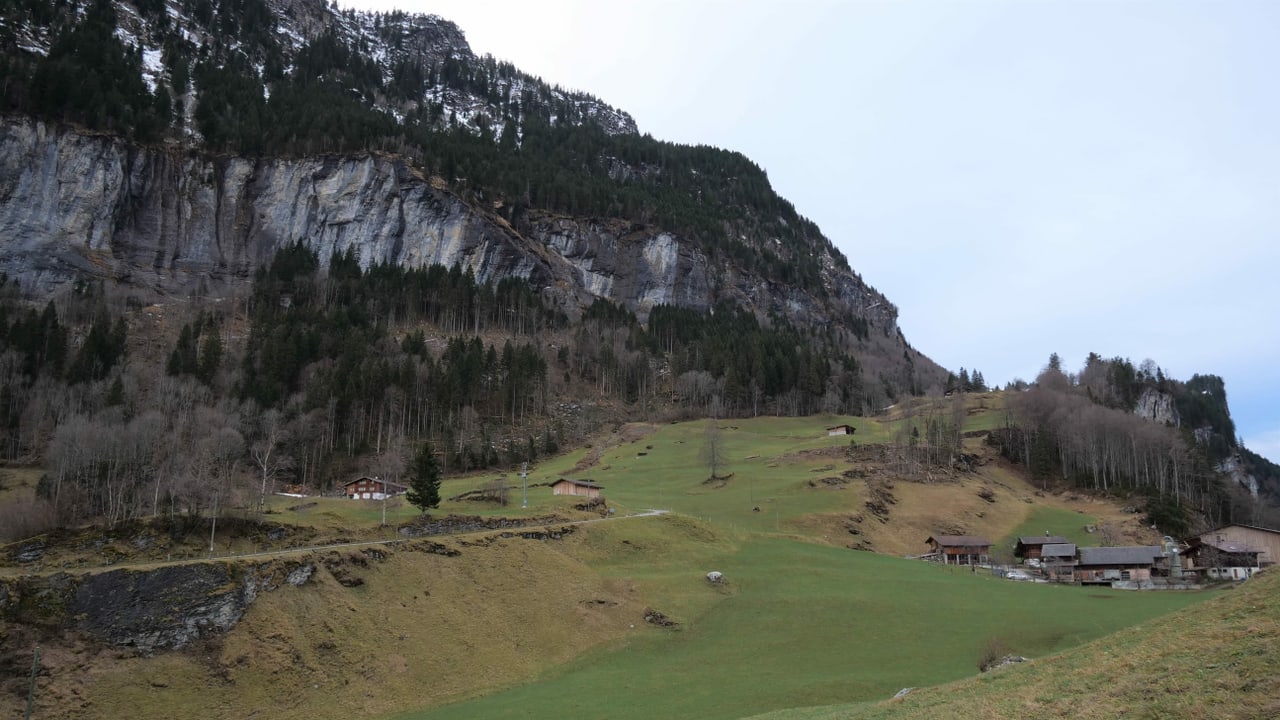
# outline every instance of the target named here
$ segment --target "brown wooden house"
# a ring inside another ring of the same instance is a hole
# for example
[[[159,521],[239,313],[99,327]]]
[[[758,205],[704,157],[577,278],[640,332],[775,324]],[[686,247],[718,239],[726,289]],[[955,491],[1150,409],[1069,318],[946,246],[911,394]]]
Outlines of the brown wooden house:
[[[985,563],[989,560],[991,541],[978,536],[952,535],[935,535],[925,539],[930,548],[929,555],[936,561],[947,564],[966,565],[975,565]]]
[[[1129,546],[1116,547],[1079,548],[1076,569],[1076,579],[1083,584],[1110,584],[1114,582],[1149,582],[1158,559],[1163,559],[1163,550],[1158,546]]]
[[[1197,537],[1189,540],[1187,550],[1183,552],[1184,569],[1195,571],[1208,578],[1220,580],[1245,580],[1260,570],[1260,558],[1262,550],[1232,541],[1204,540]]]
[[[1230,543],[1240,547],[1246,547],[1258,551],[1258,566],[1263,568],[1280,563],[1280,530],[1276,530],[1254,526],[1235,524],[1221,527],[1188,539],[1188,545],[1192,545],[1192,540],[1197,540],[1202,543],[1210,543],[1219,544]]]
[[[1051,582],[1075,582],[1075,573],[1077,546],[1071,543],[1061,543],[1059,544],[1046,544],[1041,547],[1040,559],[1044,573]]]
[[[364,499],[379,500],[403,494],[409,489],[406,485],[373,477],[363,476],[344,484],[344,495],[351,499]]]
[[[589,481],[564,479],[562,478],[554,483],[552,487],[554,495],[566,495],[592,498],[596,498],[600,497],[603,486]]]
[[[827,434],[829,436],[852,435],[856,432],[856,428],[847,424],[842,424],[826,428]]]
[[[1069,540],[1063,537],[1047,535],[1041,536],[1018,537],[1014,553],[1016,557],[1023,559],[1038,559],[1042,557],[1042,550],[1045,545],[1054,545],[1069,544]]]

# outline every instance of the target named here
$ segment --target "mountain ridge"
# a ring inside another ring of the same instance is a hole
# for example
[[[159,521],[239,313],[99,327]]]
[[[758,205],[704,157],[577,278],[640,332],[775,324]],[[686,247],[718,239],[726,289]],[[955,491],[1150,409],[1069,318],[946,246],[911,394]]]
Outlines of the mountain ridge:
[[[488,55],[476,57],[457,26],[436,16],[339,10],[319,0],[81,0],[51,10],[15,4],[0,17],[0,62],[18,78],[27,71],[37,80],[6,87],[0,143],[0,231],[19,241],[0,245],[0,268],[40,299],[89,278],[122,283],[127,292],[220,295],[245,283],[280,248],[299,239],[314,248],[323,269],[331,256],[352,250],[361,269],[380,263],[461,265],[482,282],[519,276],[573,318],[599,298],[624,306],[642,321],[660,304],[708,313],[723,302],[745,308],[767,323],[777,318],[812,329],[833,329],[893,398],[899,390],[920,391],[939,385],[944,371],[905,342],[893,303],[863,280],[819,229],[773,191],[763,170],[737,152],[665,143],[639,133],[631,116],[589,95],[552,86]],[[50,93],[40,82],[72,86],[68,93]]]

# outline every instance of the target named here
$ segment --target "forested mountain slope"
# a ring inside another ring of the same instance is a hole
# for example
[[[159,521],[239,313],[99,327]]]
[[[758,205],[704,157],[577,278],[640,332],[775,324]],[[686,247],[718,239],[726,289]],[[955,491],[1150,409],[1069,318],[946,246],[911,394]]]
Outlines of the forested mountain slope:
[[[632,118],[588,96],[553,87],[493,58],[474,56],[457,27],[437,17],[336,11],[319,0],[269,3],[262,0],[114,2],[10,3],[3,12],[4,106],[53,125],[15,117],[6,122],[0,148],[6,181],[0,201],[0,228],[23,241],[2,253],[5,268],[47,292],[93,269],[166,291],[185,290],[198,281],[245,279],[283,244],[302,239],[322,257],[354,247],[361,264],[461,263],[483,281],[516,275],[573,298],[579,308],[602,296],[640,313],[662,302],[705,310],[722,300],[803,321],[876,328],[893,337],[896,311],[886,299],[864,284],[820,231],[772,191],[763,170],[735,152],[665,143],[637,134]]]
[[[607,421],[707,414],[872,413],[907,395],[940,388],[945,372],[905,342],[893,304],[859,277],[821,231],[773,191],[763,170],[736,152],[666,143],[639,133],[629,115],[589,96],[561,89],[470,50],[458,28],[438,17],[341,11],[318,0],[7,1],[0,3],[0,245],[1,419],[6,460],[44,463],[51,472],[40,493],[62,521],[211,511],[280,482],[327,490],[354,471],[403,478],[424,442],[434,443],[448,472],[518,464],[585,437]]]
[[[1024,463],[1037,478],[1067,480],[1095,492],[1146,495],[1149,520],[1165,532],[1177,536],[1230,522],[1272,526],[1280,522],[1276,506],[1280,496],[1280,474],[1273,464],[1245,448],[1236,436],[1222,377],[1196,374],[1184,382],[1168,376],[1150,359],[1136,366],[1123,357],[1107,359],[1091,352],[1079,373],[1066,373],[1056,353],[1033,385],[1018,387],[1008,403],[1016,422],[995,435],[1007,458]]]

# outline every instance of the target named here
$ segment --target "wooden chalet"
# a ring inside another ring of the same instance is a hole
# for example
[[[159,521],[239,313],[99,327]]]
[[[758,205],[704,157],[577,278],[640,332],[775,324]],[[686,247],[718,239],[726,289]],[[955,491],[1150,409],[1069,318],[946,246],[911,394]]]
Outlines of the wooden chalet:
[[[1258,550],[1258,567],[1265,568],[1280,562],[1280,530],[1237,524],[1232,524],[1221,527],[1188,539],[1187,544],[1191,546],[1194,539],[1202,543],[1222,544],[1227,543]]]
[[[1077,546],[1071,543],[1054,543],[1041,546],[1040,559],[1043,571],[1050,581],[1057,582],[1075,582]]]
[[[603,486],[593,482],[584,480],[574,480],[561,478],[552,485],[553,495],[566,495],[592,498],[596,498],[600,497]]]
[[[990,540],[977,536],[953,535],[936,535],[928,537],[925,542],[930,548],[929,556],[936,561],[947,564],[964,565],[976,565],[988,562],[991,544]]]
[[[1079,548],[1075,574],[1077,580],[1083,584],[1111,584],[1115,582],[1147,582],[1151,580],[1153,567],[1164,557],[1162,548],[1156,546]]]
[[[856,428],[847,424],[842,424],[826,428],[827,434],[829,436],[852,435],[856,432]]]
[[[1045,545],[1056,544],[1070,544],[1066,537],[1046,535],[1042,536],[1019,537],[1015,546],[1015,557],[1023,559],[1038,559],[1042,557],[1042,550]]]
[[[1260,570],[1260,557],[1262,550],[1232,541],[1202,540],[1197,537],[1190,540],[1187,548],[1182,554],[1185,569],[1197,572],[1208,578],[1220,580],[1245,580]]]
[[[385,480],[374,477],[363,476],[344,484],[344,495],[351,499],[381,500],[403,494],[408,491],[408,486],[403,484]]]

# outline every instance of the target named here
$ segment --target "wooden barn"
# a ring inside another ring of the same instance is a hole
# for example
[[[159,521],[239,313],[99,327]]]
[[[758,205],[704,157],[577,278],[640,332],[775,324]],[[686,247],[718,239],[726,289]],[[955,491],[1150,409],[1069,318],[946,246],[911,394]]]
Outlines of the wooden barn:
[[[856,428],[847,424],[842,424],[826,428],[827,434],[829,436],[852,435],[856,432]]]
[[[1040,559],[1044,572],[1050,581],[1057,582],[1075,582],[1075,573],[1077,546],[1071,543],[1042,545]]]
[[[926,542],[930,548],[930,556],[936,561],[947,564],[966,565],[975,565],[986,563],[989,558],[991,542],[984,538],[977,536],[951,535],[937,535],[927,538]]]
[[[1187,545],[1193,545],[1193,540],[1202,543],[1224,544],[1229,543],[1239,547],[1249,548],[1258,551],[1258,566],[1263,568],[1280,563],[1280,530],[1276,530],[1247,525],[1233,524],[1221,527],[1188,539]]]
[[[1188,548],[1182,555],[1184,562],[1184,569],[1196,571],[1207,578],[1221,580],[1242,580],[1247,579],[1260,570],[1260,549],[1232,541],[1204,540],[1193,538],[1188,542]]]
[[[1069,540],[1063,537],[1047,535],[1040,536],[1019,537],[1015,547],[1015,557],[1023,559],[1038,559],[1042,557],[1042,548],[1047,545],[1056,545],[1069,544]]]
[[[1149,582],[1152,576],[1152,570],[1158,559],[1163,559],[1163,550],[1157,546],[1128,546],[1118,547],[1079,548],[1076,569],[1077,580],[1083,584],[1110,584],[1114,582]]]
[[[344,484],[344,495],[351,499],[366,499],[379,500],[403,494],[409,489],[406,485],[373,477],[363,476]]]
[[[592,498],[596,498],[600,497],[603,486],[589,481],[564,479],[562,478],[554,483],[552,487],[554,495],[566,495]]]

